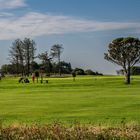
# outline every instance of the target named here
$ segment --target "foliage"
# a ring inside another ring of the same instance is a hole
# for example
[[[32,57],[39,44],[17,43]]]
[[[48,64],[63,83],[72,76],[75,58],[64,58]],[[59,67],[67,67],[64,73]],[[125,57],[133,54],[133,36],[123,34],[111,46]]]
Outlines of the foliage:
[[[68,63],[64,61],[59,62],[62,64],[60,64],[61,66],[61,72],[65,74],[70,74],[72,71],[71,63]]]
[[[140,75],[140,66],[134,66],[132,67],[131,68],[131,75]]]
[[[56,44],[52,46],[51,51],[51,55],[53,58],[57,58],[59,63],[60,61],[60,56],[63,50],[62,44]]]
[[[44,63],[38,64],[38,63],[34,61],[31,63],[32,69],[33,72],[37,70],[37,71],[39,70],[43,70],[43,73],[45,73],[50,76],[50,74],[57,73],[59,73],[59,64],[53,63],[51,61]],[[6,74],[17,74],[16,68],[16,64],[6,64],[1,66],[1,71]],[[71,64],[67,62],[63,61],[59,63],[61,63],[61,73],[64,74],[71,74],[72,68],[71,69]],[[20,66],[19,64],[20,68],[23,68]]]
[[[23,47],[24,53],[25,67],[26,74],[29,76],[30,73],[32,72],[31,67],[31,63],[34,61],[35,57],[35,52],[36,50],[35,45],[36,45],[34,41],[29,38],[25,38],[23,41]]]
[[[76,74],[77,75],[85,75],[85,73],[83,69],[79,68],[75,68],[74,71]]]
[[[76,73],[77,72],[73,71],[72,72],[73,81],[75,81]]]
[[[124,71],[125,70],[121,69],[116,71],[117,75],[124,75]]]
[[[84,70],[80,68],[76,68],[73,70],[76,74],[77,75],[103,75],[103,74],[96,71],[96,72],[93,71],[89,69],[84,71]]]
[[[53,68],[51,61],[52,59],[49,55],[47,51],[45,51],[45,52],[38,55],[38,58],[42,61],[41,65],[41,69],[42,67],[49,76],[52,71],[52,66]]]
[[[15,65],[5,64],[6,65],[2,65],[1,68],[1,72],[5,74],[16,74],[17,72],[15,67],[17,67]]]
[[[131,75],[130,71],[131,67],[135,65],[137,63],[139,63],[140,59],[140,40],[136,38],[128,37],[126,38],[118,38],[114,40],[110,43],[108,47],[109,49],[108,48],[108,53],[105,53],[105,59],[111,62],[121,66],[123,69],[125,73],[126,79],[126,83],[129,84],[130,84],[130,73]]]
[[[23,67],[24,63],[24,55],[23,46],[23,42],[19,39],[18,39],[13,42],[9,52],[9,57],[11,64],[13,64],[15,67],[15,71],[17,74],[22,73],[23,75],[24,71],[23,73],[24,69]]]
[[[51,47],[51,51],[50,54],[46,51],[35,56],[36,48],[35,49],[36,44],[34,41],[29,38],[25,38],[24,40],[18,39],[13,42],[11,47],[9,53],[10,64],[3,65],[1,68],[4,73],[9,74],[16,74],[25,75],[29,76],[30,73],[32,73],[37,70],[40,70],[48,76],[50,77],[53,73],[55,75],[59,73],[61,77],[61,74],[71,74],[72,70],[71,63],[63,61],[61,61],[61,55],[63,51],[63,48],[61,44],[55,44]],[[93,70],[88,70],[84,71],[84,70],[80,68],[77,68],[74,70],[77,75],[101,75],[103,74],[96,72],[91,71]],[[41,63],[37,63],[35,60],[35,58],[39,58],[41,61]]]
[[[140,75],[140,66],[134,66],[130,68],[130,71],[131,75]],[[118,75],[124,75],[125,73],[123,69],[118,70],[116,71]]]
[[[31,68],[33,72],[34,71],[39,70],[40,66],[37,62],[33,61],[31,64]]]
[[[29,73],[32,72],[31,68],[32,68],[31,64],[33,63],[35,57],[35,53],[36,49],[35,46],[35,42],[29,38],[25,38],[23,41],[19,39],[18,39],[13,42],[9,52],[9,58],[12,66],[13,64],[15,67],[16,74],[22,73],[22,75],[23,75],[27,74],[29,77]]]
[[[103,76],[103,74],[96,71],[95,74],[95,75],[99,75]]]
[[[55,73],[59,73],[59,67],[61,64],[61,73],[66,74],[71,74],[72,71],[71,64],[64,61],[61,61],[59,65],[59,63],[52,63],[52,72]]]
[[[85,70],[85,74],[88,75],[96,75],[96,72],[93,71],[89,69],[87,70]]]
[[[61,77],[61,62],[60,64],[61,60],[61,57],[60,57],[63,50],[63,49],[62,45],[58,44],[56,44],[52,46],[51,50],[51,54],[52,58],[57,58],[59,67],[59,73]]]
[[[71,65],[71,64],[64,61],[60,61],[60,56],[62,52],[63,48],[62,49],[62,45],[56,44],[52,46],[51,50],[51,54],[49,55],[47,51],[38,55],[38,58],[42,61],[41,64],[41,68],[45,70],[48,76],[49,75],[52,73],[56,73],[54,74],[59,73],[61,76],[61,73],[66,74],[70,74],[72,70]],[[57,58],[57,62],[54,61],[55,58]]]
[[[72,76],[75,77],[76,77],[76,72],[74,71],[72,71]]]

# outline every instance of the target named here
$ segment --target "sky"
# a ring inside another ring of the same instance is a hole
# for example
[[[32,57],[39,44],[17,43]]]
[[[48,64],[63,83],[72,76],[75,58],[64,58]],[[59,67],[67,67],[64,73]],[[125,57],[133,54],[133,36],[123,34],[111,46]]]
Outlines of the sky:
[[[130,36],[133,37],[140,38],[140,0],[0,0],[0,65],[2,65],[9,62],[8,56],[10,47],[13,41],[18,38],[23,39],[26,37],[28,37],[32,39],[36,42],[37,54],[45,51],[49,51],[52,45],[57,44],[63,44],[64,49],[61,58],[65,61],[71,63],[73,68],[78,67],[85,69],[90,69],[106,74],[116,74],[116,70],[121,69],[117,65],[107,62],[104,58],[104,53],[106,53],[108,48],[108,44],[114,39],[120,37],[126,37]]]

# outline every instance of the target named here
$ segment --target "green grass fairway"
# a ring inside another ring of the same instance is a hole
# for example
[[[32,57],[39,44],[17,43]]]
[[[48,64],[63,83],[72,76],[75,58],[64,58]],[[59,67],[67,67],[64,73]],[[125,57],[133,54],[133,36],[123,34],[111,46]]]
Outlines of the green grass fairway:
[[[120,124],[122,119],[129,123],[140,123],[140,77],[133,77],[131,85],[124,85],[123,77],[113,76],[104,76],[100,77],[88,76],[80,76],[82,77],[77,77],[75,82],[73,82],[72,78],[50,78],[48,84],[33,83],[27,84],[23,83],[19,84],[18,82],[18,78],[4,78],[0,83],[0,119],[6,123],[19,123],[17,122],[26,123],[47,123],[55,121],[60,121],[69,123],[77,121],[84,123],[89,123],[91,122],[96,124],[100,123],[109,124]]]

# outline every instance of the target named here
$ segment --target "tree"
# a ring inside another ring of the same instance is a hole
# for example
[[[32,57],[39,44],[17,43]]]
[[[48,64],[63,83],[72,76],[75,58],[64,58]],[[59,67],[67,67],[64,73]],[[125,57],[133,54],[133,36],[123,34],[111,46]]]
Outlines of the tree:
[[[71,74],[72,71],[71,64],[64,61],[62,61],[60,62],[61,68],[61,73],[64,74]],[[52,63],[53,69],[54,74],[55,73],[59,73],[59,65],[60,64]]]
[[[38,57],[42,62],[42,66],[48,74],[49,76],[52,70],[52,67],[51,60],[50,56],[49,56],[47,51],[45,51],[45,52],[38,55]]]
[[[85,69],[85,74],[88,75],[96,75],[96,72],[95,72],[90,69],[86,70]]]
[[[130,74],[131,66],[132,68],[135,64],[140,62],[140,40],[136,38],[130,37],[126,37],[128,38],[118,38],[114,40],[110,43],[108,47],[109,49],[108,48],[108,53],[105,53],[105,59],[122,67],[124,71],[125,75],[127,85],[128,84],[130,84],[130,78],[131,72]]]
[[[130,70],[131,75],[140,75],[140,66],[132,66]],[[121,69],[116,71],[118,75],[124,75],[124,71],[125,70]]]
[[[59,62],[61,63],[61,72],[64,74],[71,74],[72,70],[71,63],[68,63],[64,61]]]
[[[35,50],[36,50],[35,46],[35,42],[32,40],[28,38],[26,38],[22,41],[23,40],[18,39],[13,42],[11,47],[9,53],[10,62],[15,65],[16,65],[16,69],[17,73],[16,71],[17,74],[22,73],[22,75],[26,73],[29,77],[29,73],[31,72],[31,67],[32,69],[31,63],[32,65],[35,57]]]
[[[39,73],[39,71],[35,71],[35,76],[37,80],[37,84],[38,83]]]
[[[140,75],[140,66],[134,66],[132,67],[131,68],[131,75]]]
[[[77,72],[73,71],[72,72],[73,81],[75,81],[76,73]]]
[[[17,64],[5,64],[1,66],[1,72],[5,74],[17,74],[16,65]]]
[[[124,75],[124,70],[122,69],[118,70],[116,70],[117,75]]]
[[[37,62],[33,61],[31,64],[32,68],[31,66],[32,71],[39,70],[40,66],[39,65]]]
[[[24,56],[25,62],[26,73],[29,77],[29,74],[31,71],[32,66],[31,65],[33,62],[35,58],[35,52],[36,50],[35,45],[36,45],[34,41],[29,38],[25,38],[23,41]]]
[[[5,64],[1,66],[1,70],[0,71],[5,74],[9,73],[8,72],[8,66],[9,65]]]
[[[23,44],[21,40],[19,39],[18,39],[13,42],[11,47],[9,53],[10,62],[16,66],[16,70],[17,72],[15,73],[19,74],[21,71],[23,75],[24,68],[22,67],[24,67],[23,64],[23,58],[24,60],[23,56],[24,58],[23,49]]]
[[[79,68],[75,68],[74,71],[76,74],[77,75],[85,75],[85,73],[83,69]]]
[[[51,51],[51,55],[53,58],[57,58],[58,59],[59,69],[59,73],[61,77],[61,62],[60,64],[61,60],[61,54],[63,50],[63,49],[62,45],[58,44],[56,44],[52,46]]]

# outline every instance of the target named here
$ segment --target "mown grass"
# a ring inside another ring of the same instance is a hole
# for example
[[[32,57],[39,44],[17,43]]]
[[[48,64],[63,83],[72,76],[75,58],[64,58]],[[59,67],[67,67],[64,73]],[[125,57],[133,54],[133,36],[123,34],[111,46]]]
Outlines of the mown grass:
[[[81,76],[76,78],[75,82],[70,78],[49,78],[49,84],[33,83],[26,84],[24,83],[18,83],[18,78],[8,77],[5,78],[0,81],[0,118],[2,122],[6,124],[21,123],[31,124],[36,123],[51,123],[55,121],[59,121],[70,124],[75,122],[86,123],[99,124],[111,126],[122,124],[121,123],[122,120],[129,124],[139,124],[140,122],[140,77],[133,77],[131,86],[124,84],[123,77],[115,76]]]

